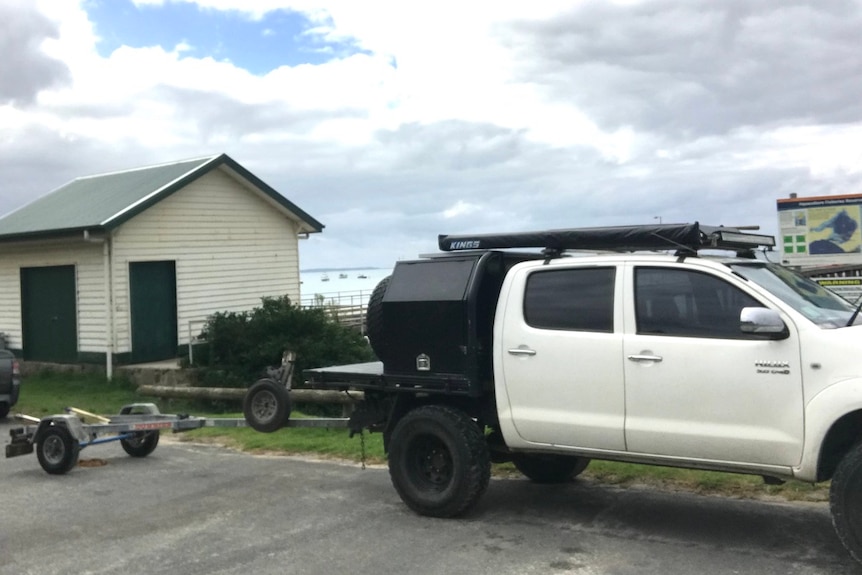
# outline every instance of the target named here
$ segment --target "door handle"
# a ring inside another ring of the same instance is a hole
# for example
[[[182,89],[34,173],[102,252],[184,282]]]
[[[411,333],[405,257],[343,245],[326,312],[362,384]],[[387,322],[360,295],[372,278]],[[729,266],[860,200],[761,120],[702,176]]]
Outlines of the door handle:
[[[660,362],[664,359],[660,356],[652,355],[629,355],[626,359],[637,362],[644,361]]]
[[[533,356],[537,353],[535,350],[524,347],[509,349],[508,352],[509,354],[519,356]]]

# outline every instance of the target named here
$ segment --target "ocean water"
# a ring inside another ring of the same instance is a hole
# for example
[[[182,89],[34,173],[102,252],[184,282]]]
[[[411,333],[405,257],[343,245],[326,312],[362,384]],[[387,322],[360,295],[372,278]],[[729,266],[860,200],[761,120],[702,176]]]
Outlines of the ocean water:
[[[372,292],[380,280],[392,274],[392,268],[370,268],[366,269],[342,269],[306,271],[300,271],[301,284],[300,288],[302,305],[308,305],[321,296],[328,301],[334,299],[343,303],[360,304],[366,303]]]

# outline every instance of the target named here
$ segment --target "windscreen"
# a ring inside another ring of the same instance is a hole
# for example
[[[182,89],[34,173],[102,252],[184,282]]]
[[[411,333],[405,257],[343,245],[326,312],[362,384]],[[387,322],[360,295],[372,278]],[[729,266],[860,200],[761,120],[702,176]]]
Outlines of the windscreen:
[[[813,322],[824,328],[837,328],[847,326],[855,311],[854,305],[810,279],[780,265],[779,264],[759,263],[730,264],[731,268],[740,275],[761,286]],[[858,313],[853,325],[862,324],[862,319]]]

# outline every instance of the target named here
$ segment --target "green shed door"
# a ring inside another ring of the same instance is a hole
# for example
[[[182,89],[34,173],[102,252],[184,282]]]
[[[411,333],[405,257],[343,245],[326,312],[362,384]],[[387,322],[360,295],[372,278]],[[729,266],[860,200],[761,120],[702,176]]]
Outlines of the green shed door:
[[[60,266],[21,268],[20,272],[21,286],[21,300],[23,343],[23,356],[25,360],[64,363],[77,362],[77,325],[75,265]]]
[[[129,267],[131,327],[132,343],[131,359],[133,363],[151,362],[177,357],[177,316],[176,273],[174,261],[155,261],[153,262],[130,262]]]

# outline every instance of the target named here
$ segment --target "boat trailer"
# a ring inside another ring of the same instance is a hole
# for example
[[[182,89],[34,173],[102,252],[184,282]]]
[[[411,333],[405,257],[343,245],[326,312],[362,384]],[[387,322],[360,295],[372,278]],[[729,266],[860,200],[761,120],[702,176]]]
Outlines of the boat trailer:
[[[38,418],[18,414],[14,417],[31,425],[10,429],[11,442],[7,444],[5,452],[7,458],[29,454],[35,451],[41,467],[49,474],[65,474],[77,464],[80,451],[88,446],[119,441],[124,451],[132,457],[145,457],[154,451],[159,442],[160,432],[169,430],[175,433],[206,427],[243,427],[249,424],[244,418],[205,418],[181,414],[161,414],[154,403],[134,403],[122,407],[119,414],[109,417],[98,415],[76,408],[66,408],[67,413]],[[348,418],[303,418],[286,420],[283,427],[307,427],[348,428]]]

